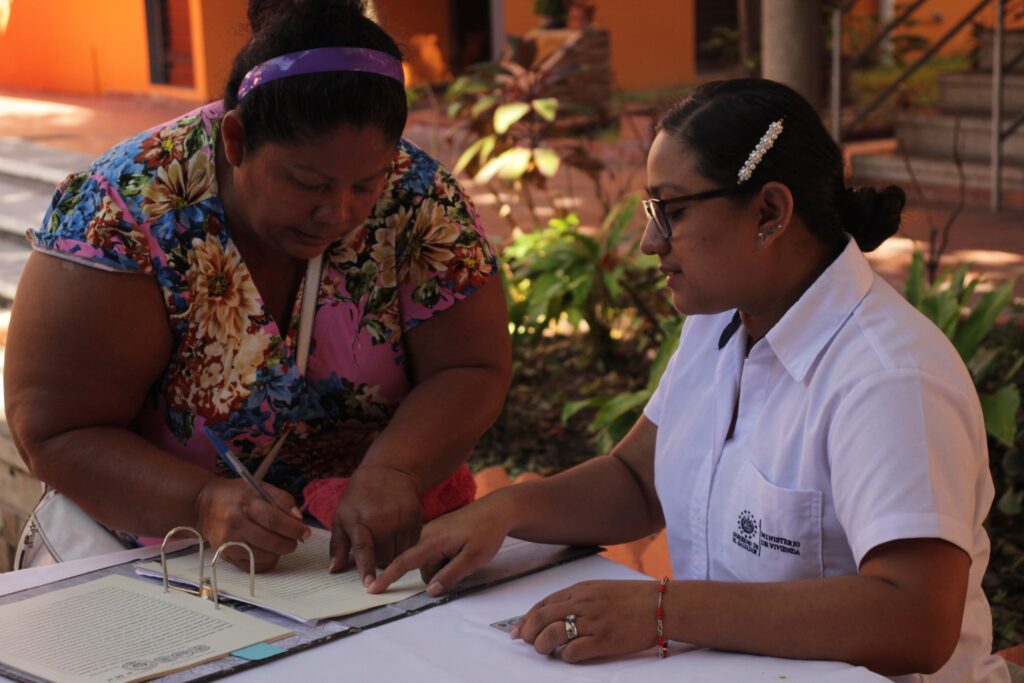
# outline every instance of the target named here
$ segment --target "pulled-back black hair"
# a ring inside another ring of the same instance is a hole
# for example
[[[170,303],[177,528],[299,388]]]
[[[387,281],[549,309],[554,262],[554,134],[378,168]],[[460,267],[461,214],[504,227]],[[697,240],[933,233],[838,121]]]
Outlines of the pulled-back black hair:
[[[873,250],[898,229],[906,196],[900,187],[889,186],[879,192],[871,187],[856,189],[845,186],[843,155],[824,127],[818,114],[806,100],[787,86],[767,79],[737,79],[705,83],[672,107],[660,120],[657,129],[666,133],[694,154],[698,172],[724,187],[735,187],[738,172],[772,122],[783,119],[783,131],[743,186],[739,201],[772,180],[787,185],[794,198],[795,210],[813,234],[828,245],[839,245],[849,233],[864,252]]]
[[[225,110],[238,108],[245,130],[245,148],[252,151],[267,141],[286,144],[313,140],[344,124],[376,126],[396,141],[400,138],[407,119],[407,102],[402,84],[386,76],[360,72],[330,72],[287,77],[255,87],[239,104],[236,92],[246,73],[260,63],[283,54],[321,47],[360,47],[380,51],[401,59],[401,54],[394,40],[378,25],[366,16],[364,0],[249,0],[248,18],[254,35],[235,57],[224,95]]]

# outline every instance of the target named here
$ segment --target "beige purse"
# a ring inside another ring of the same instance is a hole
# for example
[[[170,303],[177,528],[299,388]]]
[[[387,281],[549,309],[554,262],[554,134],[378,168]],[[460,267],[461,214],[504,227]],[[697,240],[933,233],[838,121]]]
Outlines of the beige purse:
[[[23,530],[14,557],[13,570],[49,565],[122,550],[131,546],[121,541],[117,535],[109,531],[90,517],[74,502],[54,489],[44,486],[44,494],[33,510]]]

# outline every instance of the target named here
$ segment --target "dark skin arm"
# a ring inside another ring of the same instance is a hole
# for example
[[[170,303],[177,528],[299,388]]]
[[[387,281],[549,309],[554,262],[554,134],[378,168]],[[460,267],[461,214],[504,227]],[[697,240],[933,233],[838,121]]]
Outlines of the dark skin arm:
[[[23,272],[11,320],[4,376],[8,419],[13,439],[28,467],[35,475],[74,500],[89,514],[107,526],[140,535],[161,536],[174,526],[185,524],[196,527],[215,547],[227,540],[243,540],[254,547],[259,571],[273,567],[279,556],[289,553],[310,530],[296,518],[263,501],[241,481],[220,478],[150,444],[129,429],[152,386],[163,373],[173,342],[159,288],[153,277],[105,272],[34,252]],[[263,486],[284,511],[296,505],[289,494],[269,485]],[[226,554],[233,561],[241,561],[242,553]]]
[[[652,532],[664,526],[660,504],[654,492],[653,459],[645,456],[654,449],[657,426],[642,416],[624,439],[606,456],[594,458],[555,476],[498,490],[466,507],[443,516],[427,525],[419,543],[398,557],[369,589],[378,593],[410,570],[420,569],[431,595],[440,595],[451,589],[462,579],[488,563],[500,547],[506,535],[539,543],[567,543],[580,545],[629,542]]]
[[[963,550],[939,539],[912,539],[887,543],[869,552],[856,576],[750,584],[709,581],[674,581],[669,584],[664,598],[665,636],[670,639],[719,649],[791,658],[841,660],[888,675],[936,671],[951,656],[960,635],[971,559]],[[643,416],[609,456],[593,459],[549,479],[507,487],[427,525],[420,543],[397,558],[370,588],[377,593],[408,571],[420,568],[433,596],[448,591],[464,577],[488,563],[500,547],[505,534],[536,542],[584,544],[625,542],[639,537],[665,525],[654,487],[654,449],[657,427]],[[562,658],[573,662],[638,652],[656,645],[657,582],[649,581],[595,581],[579,583],[549,596],[530,609],[515,633],[544,654],[559,652]],[[564,617],[575,613],[580,636],[567,646]]]
[[[789,658],[845,661],[889,676],[936,672],[949,658],[958,643],[966,595],[970,558],[962,549],[937,539],[913,539],[889,543],[875,548],[861,564],[860,575],[768,583],[737,583],[713,581],[672,581],[663,598],[665,635],[669,639],[724,650]],[[580,583],[552,594],[533,607],[520,623],[519,635],[543,654],[550,654],[564,644],[560,657],[572,662],[637,652],[656,645],[657,584],[653,581],[597,581]],[[563,620],[567,614],[576,614],[580,637],[567,645]]]
[[[332,571],[346,570],[350,551],[365,585],[376,576],[375,566],[383,566],[418,541],[422,523],[419,494],[450,476],[466,460],[475,443],[500,413],[511,376],[511,356],[505,299],[500,280],[493,276],[481,289],[407,333],[406,346],[412,369],[414,388],[403,401],[354,474],[335,515],[331,541]]]

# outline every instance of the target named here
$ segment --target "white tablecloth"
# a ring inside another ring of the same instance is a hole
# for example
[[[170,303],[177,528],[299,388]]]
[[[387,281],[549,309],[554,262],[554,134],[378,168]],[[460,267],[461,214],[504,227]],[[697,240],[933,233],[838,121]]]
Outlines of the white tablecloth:
[[[588,557],[467,596],[414,615],[230,676],[231,681],[271,682],[368,681],[379,683],[398,681],[533,682],[537,681],[618,682],[754,683],[868,683],[888,680],[864,669],[834,662],[788,660],[695,649],[672,642],[668,659],[659,660],[654,650],[614,660],[574,665],[537,654],[527,643],[516,641],[488,624],[520,614],[549,593],[581,580],[642,578],[638,573],[601,557]],[[141,549],[52,567],[0,575],[0,596],[64,577],[153,554],[152,550]]]
[[[641,575],[599,556],[576,561],[473,594],[423,612],[230,677],[232,681],[358,681],[503,682],[570,681],[582,683],[594,681],[711,683],[769,681],[776,683],[867,683],[887,680],[864,669],[841,663],[796,661],[691,649],[673,642],[668,659],[659,660],[654,650],[625,658],[595,663],[571,664],[538,654],[524,641],[515,641],[489,624],[523,613],[547,594],[581,580],[601,578],[630,579]]]

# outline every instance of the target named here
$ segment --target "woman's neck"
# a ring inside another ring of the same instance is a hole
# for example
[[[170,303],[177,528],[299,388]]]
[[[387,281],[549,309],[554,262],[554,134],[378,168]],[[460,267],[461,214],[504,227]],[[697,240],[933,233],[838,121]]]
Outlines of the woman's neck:
[[[789,250],[779,259],[774,278],[775,286],[764,290],[768,293],[753,305],[740,308],[739,315],[749,339],[748,348],[766,335],[833,262],[841,251],[822,244],[816,238],[810,237]]]

